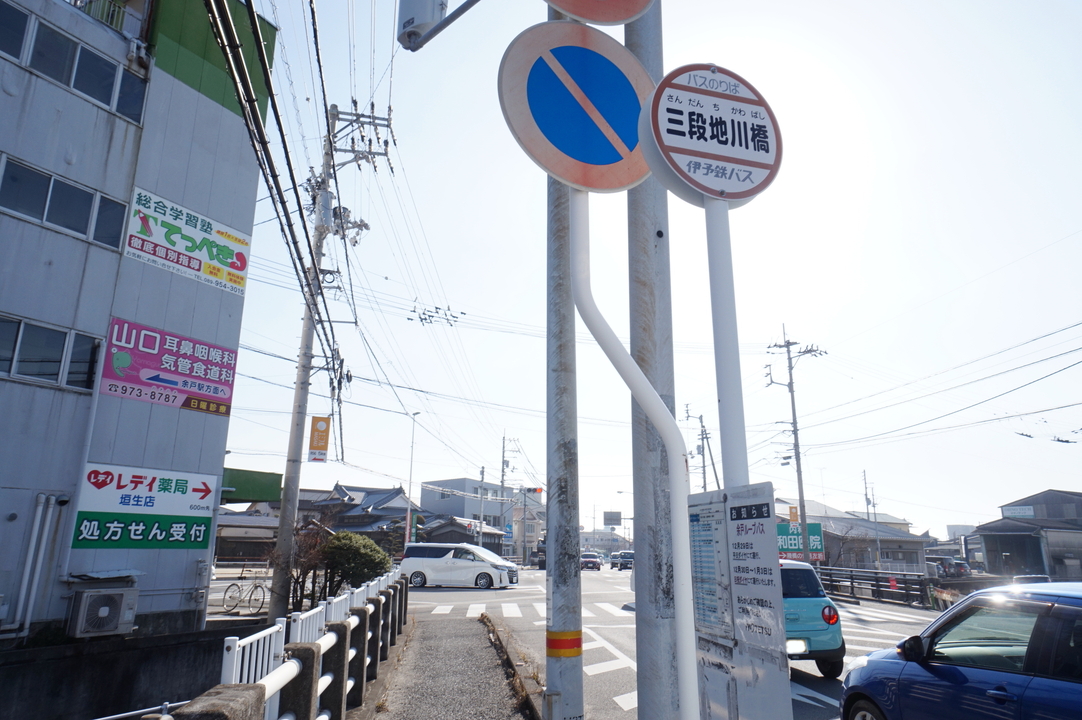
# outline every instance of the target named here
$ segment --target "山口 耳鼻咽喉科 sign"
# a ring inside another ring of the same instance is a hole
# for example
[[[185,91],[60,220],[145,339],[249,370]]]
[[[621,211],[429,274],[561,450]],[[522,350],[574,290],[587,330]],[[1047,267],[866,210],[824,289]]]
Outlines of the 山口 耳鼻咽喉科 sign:
[[[549,5],[565,15],[581,22],[609,25],[623,24],[635,20],[649,9],[655,0],[547,0]]]
[[[147,191],[135,188],[124,243],[124,255],[235,294],[243,296],[245,292],[248,258],[250,251],[250,237],[242,233]]]
[[[656,176],[670,191],[689,203],[703,208],[705,196],[726,200],[732,208],[745,203],[768,186],[776,175],[782,158],[782,142],[777,122],[769,106],[756,89],[735,73],[709,64],[695,64],[682,67],[668,74],[658,85],[640,119],[640,133],[643,138],[643,152]]]
[[[71,548],[105,549],[204,549],[209,547],[212,515],[217,503],[218,477],[209,475],[88,463],[85,468],[78,500],[75,530]]]
[[[230,415],[237,351],[114,317],[110,324],[100,390],[104,394],[224,416]]]
[[[606,33],[577,22],[561,21],[538,24],[524,31],[512,41],[501,62],[498,81],[501,107],[511,132],[528,156],[550,175],[572,187],[592,192],[617,192],[635,186],[650,174],[640,148],[638,120],[643,103],[653,88],[653,81],[634,55]]]

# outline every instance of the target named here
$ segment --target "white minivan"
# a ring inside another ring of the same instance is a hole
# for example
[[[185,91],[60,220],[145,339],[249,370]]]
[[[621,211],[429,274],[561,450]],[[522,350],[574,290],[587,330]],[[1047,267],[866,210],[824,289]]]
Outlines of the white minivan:
[[[428,585],[442,586],[449,585],[472,586],[484,589],[514,585],[518,583],[518,567],[486,549],[475,545],[463,543],[412,543],[406,545],[400,568],[412,587],[419,588]]]

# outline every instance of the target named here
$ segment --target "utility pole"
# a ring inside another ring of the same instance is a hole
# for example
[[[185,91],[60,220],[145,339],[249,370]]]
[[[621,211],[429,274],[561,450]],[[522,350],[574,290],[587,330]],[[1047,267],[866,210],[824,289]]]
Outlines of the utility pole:
[[[661,435],[638,403],[632,400],[632,450],[634,506],[634,535],[636,539],[636,628],[638,715],[644,718],[674,717],[681,704],[677,671],[677,633],[672,526],[672,512],[687,513],[684,502],[674,506],[670,501],[669,461]],[[628,191],[628,231],[630,354],[675,418],[675,388],[672,337],[672,311],[667,190],[652,176]],[[624,26],[625,46],[637,57],[656,84],[664,77],[662,18],[662,0],[656,0],[642,16]]]
[[[500,497],[502,501],[506,496],[506,472],[508,464],[506,458],[506,435],[504,435],[501,442],[501,461],[500,484]],[[505,518],[506,508],[506,503],[501,503],[500,524],[500,528],[501,532],[506,532],[506,522]],[[501,549],[503,546],[503,542],[501,539]]]
[[[348,210],[333,207],[334,196],[330,188],[335,169],[334,152],[351,155],[350,163],[363,161],[372,162],[375,156],[386,156],[386,146],[381,150],[358,148],[340,149],[335,146],[335,139],[339,137],[338,122],[343,119],[343,133],[354,124],[390,128],[390,119],[339,111],[338,106],[331,104],[327,117],[328,133],[324,140],[322,172],[311,180],[310,186],[315,192],[316,225],[312,245],[312,265],[307,269],[308,281],[302,290],[306,296],[305,309],[298,360],[292,417],[283,482],[279,522],[268,615],[271,619],[286,616],[291,595],[294,540],[297,514],[302,456],[313,356],[313,340],[317,319],[314,313],[318,299],[316,291],[321,282],[321,265],[325,238],[333,231],[344,236],[348,230],[369,228],[364,221],[348,221]],[[337,348],[330,348],[330,352],[337,352]]]
[[[485,470],[484,466],[481,466],[480,473],[480,478],[481,484],[479,490],[479,496],[480,506],[478,530],[478,546],[483,548],[484,504],[484,496],[486,491],[485,484]]]
[[[793,376],[794,363],[792,349],[798,343],[788,340],[783,324],[783,344],[771,344],[772,348],[784,348],[787,356],[788,378],[788,383],[778,383],[770,377],[770,384],[786,385],[789,391],[791,404],[793,437],[794,441],[794,456],[796,468],[798,488],[798,501],[802,538],[803,558],[804,562],[810,562],[809,536],[803,485],[801,455],[799,443],[797,412],[795,402],[795,392]],[[808,346],[796,353],[798,359],[804,355],[817,356],[827,354],[814,346]]]
[[[870,503],[872,508],[876,542],[876,571],[881,570],[881,551],[877,512],[877,506],[873,489]],[[861,471],[863,472],[867,502],[867,486],[866,471]]]

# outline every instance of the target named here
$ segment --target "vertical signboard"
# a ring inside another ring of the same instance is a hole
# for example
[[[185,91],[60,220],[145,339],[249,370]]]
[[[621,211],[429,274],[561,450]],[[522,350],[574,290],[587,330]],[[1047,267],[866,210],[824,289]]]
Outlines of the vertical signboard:
[[[330,425],[331,417],[312,417],[309,444],[309,454],[308,458],[309,462],[326,462],[329,443]]]
[[[84,484],[79,494],[75,530],[71,548],[104,549],[206,549],[210,545],[212,516],[217,497],[218,477],[211,475],[87,463],[82,480]]]
[[[779,523],[776,525],[777,531],[778,552],[780,558],[803,561],[803,540],[800,523]],[[810,559],[814,562],[825,562],[822,528],[821,523],[808,523],[808,530]]]
[[[124,252],[126,256],[241,296],[245,293],[250,237],[147,191],[135,188],[125,239]]]
[[[690,495],[688,508],[691,534],[696,647],[702,719],[778,720],[792,717],[780,575],[773,509],[773,490],[770,482]]]
[[[222,347],[118,318],[111,318],[100,393],[228,417],[230,412],[236,364],[236,350]]]

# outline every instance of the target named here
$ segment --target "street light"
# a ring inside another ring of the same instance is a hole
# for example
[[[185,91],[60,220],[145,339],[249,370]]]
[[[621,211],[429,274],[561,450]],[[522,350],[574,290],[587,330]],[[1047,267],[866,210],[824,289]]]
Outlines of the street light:
[[[405,545],[411,541],[412,530],[411,505],[410,496],[412,492],[412,481],[414,450],[414,445],[416,425],[416,417],[421,411],[413,412],[411,416],[412,421],[410,459],[408,479],[408,487],[406,499],[405,530],[403,552],[405,552]]]

